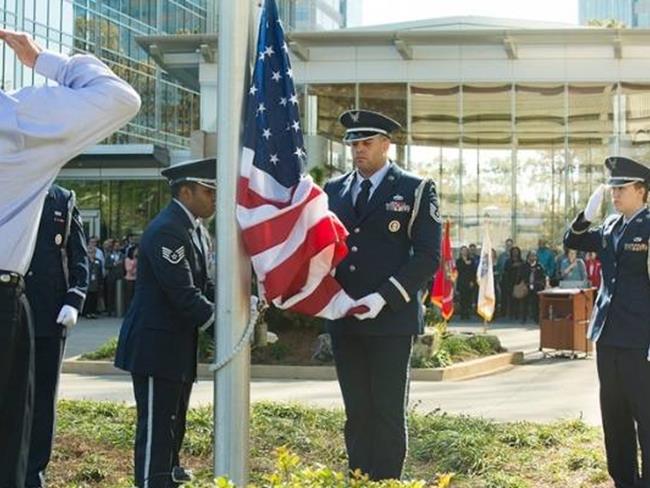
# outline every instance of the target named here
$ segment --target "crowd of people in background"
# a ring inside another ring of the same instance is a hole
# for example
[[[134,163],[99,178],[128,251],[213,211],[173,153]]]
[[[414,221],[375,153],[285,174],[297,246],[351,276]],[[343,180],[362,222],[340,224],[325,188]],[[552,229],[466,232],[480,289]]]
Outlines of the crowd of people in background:
[[[539,301],[538,292],[551,287],[559,286],[580,288],[599,287],[601,282],[601,266],[596,253],[579,253],[572,249],[552,250],[544,239],[539,240],[537,249],[530,249],[525,252],[510,239],[506,239],[503,251],[497,255],[496,251],[492,250],[494,279],[496,299],[495,316],[524,322],[531,321],[537,324],[539,313]],[[477,270],[480,258],[480,252],[475,244],[460,246],[456,263],[457,276],[456,283],[456,294],[460,320],[476,319],[476,307],[478,295]]]
[[[83,312],[84,317],[91,319],[97,318],[101,312],[109,316],[118,316],[118,303],[123,303],[123,310],[126,310],[134,294],[137,269],[138,246],[132,234],[122,239],[112,238],[107,239],[101,244],[96,236],[90,237],[87,244],[90,274],[88,290]]]

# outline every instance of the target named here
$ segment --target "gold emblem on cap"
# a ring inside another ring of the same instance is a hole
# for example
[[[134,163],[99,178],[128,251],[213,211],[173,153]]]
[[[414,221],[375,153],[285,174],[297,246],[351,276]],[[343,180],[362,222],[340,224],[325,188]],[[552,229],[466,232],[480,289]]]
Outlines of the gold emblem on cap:
[[[401,226],[400,222],[396,220],[393,220],[389,222],[388,227],[389,231],[394,233],[400,230]]]
[[[11,279],[11,276],[8,274],[4,274],[0,275],[0,281],[4,283],[8,283]]]
[[[350,116],[353,122],[357,123],[359,122],[360,114],[359,112],[352,112],[351,111]]]
[[[61,234],[56,234],[55,239],[54,238],[56,246],[57,245],[59,245],[63,242],[63,238]]]

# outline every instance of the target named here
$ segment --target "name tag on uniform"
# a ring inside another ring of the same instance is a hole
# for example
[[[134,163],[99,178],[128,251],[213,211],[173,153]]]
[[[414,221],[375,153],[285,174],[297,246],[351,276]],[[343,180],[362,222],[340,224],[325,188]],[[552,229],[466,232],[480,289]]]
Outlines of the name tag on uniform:
[[[402,201],[393,201],[386,204],[386,211],[399,212],[408,212],[411,210],[411,206]]]
[[[640,243],[635,242],[631,243],[627,243],[623,246],[625,251],[636,252],[647,252],[649,247],[647,243]]]

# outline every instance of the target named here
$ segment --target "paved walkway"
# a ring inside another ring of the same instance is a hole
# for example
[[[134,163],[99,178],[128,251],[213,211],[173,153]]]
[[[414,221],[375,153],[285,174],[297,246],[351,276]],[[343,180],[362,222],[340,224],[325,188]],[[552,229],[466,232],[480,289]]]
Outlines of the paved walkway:
[[[503,345],[511,350],[520,350],[526,352],[526,363],[501,373],[474,379],[454,382],[412,382],[410,406],[422,413],[438,409],[452,413],[484,416],[501,421],[527,420],[538,421],[581,417],[590,424],[600,424],[595,366],[594,359],[580,359],[544,358],[537,352],[539,335],[537,326],[506,322],[492,325],[488,330],[499,336]],[[335,381],[253,380],[251,384],[251,400],[295,401],[317,406],[341,408],[342,404],[338,385]],[[134,403],[130,379],[126,376],[93,377],[67,374],[62,377],[60,392],[62,398],[105,400]],[[71,332],[65,357],[69,357],[95,348],[117,333],[120,321],[114,319],[83,320]],[[212,382],[202,381],[195,385],[191,404],[196,405],[210,404],[213,399]],[[455,331],[474,331],[483,329],[480,323],[461,322],[449,327]]]

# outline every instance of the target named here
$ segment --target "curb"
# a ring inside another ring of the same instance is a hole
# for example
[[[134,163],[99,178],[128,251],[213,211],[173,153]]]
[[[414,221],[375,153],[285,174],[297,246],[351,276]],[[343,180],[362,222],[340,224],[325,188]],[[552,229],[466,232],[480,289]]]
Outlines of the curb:
[[[522,364],[524,359],[524,352],[507,352],[455,364],[446,368],[433,368],[411,369],[410,378],[414,381],[446,381],[467,379],[503,371],[508,369],[515,365]],[[251,365],[250,371],[251,379],[285,379],[308,380],[337,380],[336,373],[334,366],[299,366],[277,365]],[[111,375],[128,375],[129,373],[116,368],[111,361],[82,361],[76,356],[63,361],[61,373],[98,376]],[[199,379],[212,379],[213,375],[209,370],[209,364],[199,364],[197,374]]]

